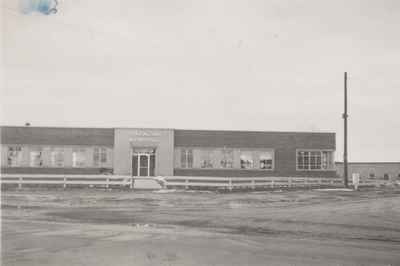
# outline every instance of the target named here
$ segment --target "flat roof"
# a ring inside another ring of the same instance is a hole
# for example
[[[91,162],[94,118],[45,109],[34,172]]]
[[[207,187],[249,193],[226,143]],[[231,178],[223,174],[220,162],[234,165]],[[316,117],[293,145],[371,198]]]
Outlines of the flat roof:
[[[324,130],[302,131],[290,130],[286,131],[266,130],[245,130],[223,129],[199,129],[169,128],[141,127],[89,127],[73,126],[69,127],[63,126],[32,126],[34,125],[27,126],[23,125],[19,126],[11,125],[0,125],[0,128],[30,128],[53,129],[136,129],[159,130],[164,130],[187,131],[191,131],[214,132],[226,132],[259,133],[266,133],[264,132],[273,133],[303,133],[312,134],[312,133],[319,134],[324,133],[333,134],[337,133],[333,131]]]

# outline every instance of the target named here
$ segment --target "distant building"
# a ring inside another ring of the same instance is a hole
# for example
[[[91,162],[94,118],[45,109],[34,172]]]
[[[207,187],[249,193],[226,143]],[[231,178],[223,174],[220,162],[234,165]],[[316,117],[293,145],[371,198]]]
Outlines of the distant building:
[[[250,177],[278,176],[291,177],[336,177],[334,161],[335,143],[335,133],[297,132],[265,132],[157,129],[147,128],[66,128],[44,127],[19,127],[5,126],[1,128],[1,172],[6,173],[55,174],[100,174],[112,173],[122,175],[145,176],[205,176]]]
[[[356,173],[360,174],[360,179],[380,179],[387,180],[400,179],[400,162],[352,162],[348,164],[348,175],[351,179],[352,173]],[[341,162],[336,162],[337,172],[339,176],[343,177],[344,170],[344,164]]]

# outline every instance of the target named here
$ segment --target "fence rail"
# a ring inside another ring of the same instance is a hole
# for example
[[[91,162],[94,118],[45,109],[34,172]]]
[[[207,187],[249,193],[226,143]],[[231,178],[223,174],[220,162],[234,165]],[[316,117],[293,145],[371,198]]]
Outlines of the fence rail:
[[[225,188],[229,190],[247,188],[253,189],[260,188],[270,188],[283,187],[281,188],[300,187],[325,186],[343,186],[343,182],[342,179],[336,178],[327,178],[283,177],[211,177],[192,177],[175,176],[171,177],[166,177],[165,185],[167,188],[172,187],[190,188],[197,187],[206,187]]]
[[[104,186],[107,188],[112,185],[125,186],[129,186],[133,189],[132,179],[130,176],[114,175],[59,175],[37,174],[1,174],[1,184],[17,184],[19,189],[25,184],[50,185],[61,185],[65,188],[69,185],[99,185]]]
[[[25,185],[60,185],[65,188],[71,185],[78,185],[101,186],[108,188],[111,186],[117,186],[134,188],[134,181],[141,180],[152,180],[156,182],[163,188],[207,188],[226,189],[230,190],[248,188],[248,189],[267,188],[281,188],[304,187],[339,187],[343,186],[343,180],[339,178],[307,177],[210,177],[188,176],[149,177],[134,177],[122,175],[60,175],[38,174],[2,174],[0,177],[1,184],[14,184],[21,188]],[[377,186],[386,184],[385,180],[375,180],[361,179],[359,186]],[[353,185],[350,180],[349,185]]]

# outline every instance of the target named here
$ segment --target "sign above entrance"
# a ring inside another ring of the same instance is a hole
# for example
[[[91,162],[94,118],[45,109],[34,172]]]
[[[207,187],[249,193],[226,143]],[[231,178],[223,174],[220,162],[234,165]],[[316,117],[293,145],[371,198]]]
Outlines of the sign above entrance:
[[[150,138],[133,138],[129,139],[129,140],[132,145],[134,145],[131,143],[138,142],[157,142],[157,143],[160,141]]]
[[[155,148],[141,147],[133,147],[132,150],[133,148],[133,153],[148,154],[154,154],[155,152]]]
[[[156,131],[134,130],[131,134],[135,136],[142,137],[156,137],[161,136],[161,133]]]

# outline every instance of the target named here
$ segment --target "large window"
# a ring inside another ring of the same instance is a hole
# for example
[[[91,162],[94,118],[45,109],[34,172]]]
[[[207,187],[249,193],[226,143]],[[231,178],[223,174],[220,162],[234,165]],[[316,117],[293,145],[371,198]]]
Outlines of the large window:
[[[30,153],[30,167],[39,167],[43,166],[43,151],[41,147],[36,147],[38,148],[31,148]]]
[[[233,149],[224,149],[223,148],[222,153],[220,164],[221,168],[233,168],[234,156],[234,154]]]
[[[333,168],[333,152],[331,151],[313,150],[299,150],[301,151],[297,151],[297,169],[300,170],[332,170]]]
[[[236,169],[263,170],[274,170],[274,149],[253,149],[249,148],[245,149],[221,147],[211,148],[206,147],[204,148],[193,148],[181,147],[176,149],[175,160],[175,167],[182,168],[205,169]]]
[[[260,161],[259,160],[260,169],[266,169],[270,170],[273,169],[273,152],[271,151],[269,152],[261,152],[259,157]]]
[[[93,162],[94,166],[100,166],[106,163],[107,163],[107,149],[103,147],[95,147],[93,151]]]
[[[214,168],[214,150],[210,149],[206,149],[202,150],[198,150],[198,152],[200,159],[200,168]]]
[[[250,169],[254,168],[254,163],[253,159],[252,152],[241,152],[240,157],[240,168],[245,169]]]
[[[63,167],[64,165],[64,148],[58,147],[56,148],[52,148],[50,151],[50,162],[52,167]]]
[[[85,167],[86,163],[86,149],[82,148],[75,148],[77,149],[73,149],[72,154],[72,166],[75,167]]]
[[[192,168],[193,166],[193,150],[191,149],[181,149],[181,168]]]
[[[7,165],[12,167],[21,166],[22,164],[22,150],[21,146],[10,146],[8,147],[7,158]]]

